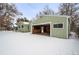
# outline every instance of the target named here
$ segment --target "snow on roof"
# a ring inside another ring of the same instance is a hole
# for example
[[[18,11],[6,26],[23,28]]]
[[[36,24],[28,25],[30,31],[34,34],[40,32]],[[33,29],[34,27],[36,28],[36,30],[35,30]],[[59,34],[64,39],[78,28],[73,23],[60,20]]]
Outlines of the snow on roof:
[[[23,24],[29,24],[29,22],[23,22]]]

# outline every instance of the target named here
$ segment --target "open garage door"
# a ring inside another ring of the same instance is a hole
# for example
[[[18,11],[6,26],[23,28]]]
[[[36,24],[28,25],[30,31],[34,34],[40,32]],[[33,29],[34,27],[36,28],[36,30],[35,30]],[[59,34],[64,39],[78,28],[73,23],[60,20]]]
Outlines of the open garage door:
[[[37,34],[48,35],[50,36],[50,24],[45,24],[43,25],[33,25],[32,28],[32,32],[33,34]]]

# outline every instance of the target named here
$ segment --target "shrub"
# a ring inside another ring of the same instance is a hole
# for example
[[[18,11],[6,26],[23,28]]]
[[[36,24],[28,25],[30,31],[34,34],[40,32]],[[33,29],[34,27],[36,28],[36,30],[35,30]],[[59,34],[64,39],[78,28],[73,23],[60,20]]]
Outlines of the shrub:
[[[76,33],[78,36],[79,39],[79,27],[77,27]]]

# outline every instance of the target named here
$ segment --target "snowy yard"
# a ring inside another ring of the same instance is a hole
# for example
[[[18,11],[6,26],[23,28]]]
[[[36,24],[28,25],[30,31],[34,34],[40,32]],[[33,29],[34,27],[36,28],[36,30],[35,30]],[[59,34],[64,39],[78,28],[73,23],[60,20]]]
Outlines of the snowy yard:
[[[45,36],[39,35],[28,33],[13,32],[8,31],[4,32],[6,31],[2,31],[1,33],[0,31],[0,55],[6,55],[4,54],[8,55],[17,54],[24,55],[24,54],[28,55],[26,54],[30,55],[34,54],[35,55],[41,54],[44,55],[42,54],[47,55],[65,55],[63,54],[70,55],[79,54],[79,40],[73,39],[64,39],[52,37]]]

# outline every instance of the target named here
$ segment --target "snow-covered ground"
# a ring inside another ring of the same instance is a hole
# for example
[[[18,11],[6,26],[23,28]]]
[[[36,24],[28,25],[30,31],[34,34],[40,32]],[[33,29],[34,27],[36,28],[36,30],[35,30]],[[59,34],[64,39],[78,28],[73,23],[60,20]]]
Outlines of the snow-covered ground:
[[[70,34],[71,34],[69,38],[72,39],[79,39],[77,34],[74,32],[70,32]]]
[[[47,55],[53,55],[51,54],[56,55],[61,55],[68,54],[66,55],[74,54],[72,55],[77,54],[79,54],[79,40],[73,39],[63,39],[59,38],[51,37],[40,35],[39,35],[28,33],[13,32],[8,31],[4,32],[6,31],[2,31],[1,33],[0,31],[0,54],[2,55],[7,54],[8,55],[17,54],[24,55],[24,54],[28,55],[26,54],[31,55],[33,54],[36,55],[40,54],[44,55],[42,54]]]

